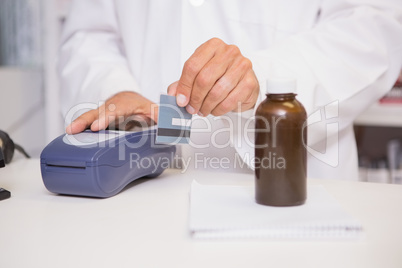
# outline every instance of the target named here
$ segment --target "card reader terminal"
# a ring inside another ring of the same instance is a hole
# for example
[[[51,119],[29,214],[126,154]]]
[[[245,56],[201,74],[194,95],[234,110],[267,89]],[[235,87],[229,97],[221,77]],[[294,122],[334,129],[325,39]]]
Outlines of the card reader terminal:
[[[141,177],[156,177],[172,164],[176,148],[172,145],[155,144],[156,128],[151,128],[136,132],[114,131],[108,130],[93,132],[89,130],[75,135],[61,135],[46,146],[41,154],[41,172],[45,187],[51,192],[59,194],[98,197],[110,197],[117,194],[129,183]]]

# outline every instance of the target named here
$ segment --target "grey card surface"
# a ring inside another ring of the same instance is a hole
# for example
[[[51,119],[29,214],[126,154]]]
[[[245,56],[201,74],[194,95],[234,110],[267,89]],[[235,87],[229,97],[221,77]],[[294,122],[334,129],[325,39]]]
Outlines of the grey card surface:
[[[158,117],[158,123],[156,141],[157,144],[188,144],[190,140],[191,127],[191,123],[192,115],[186,111],[185,107],[179,107],[176,102],[176,96],[162,95],[160,97],[160,101]]]

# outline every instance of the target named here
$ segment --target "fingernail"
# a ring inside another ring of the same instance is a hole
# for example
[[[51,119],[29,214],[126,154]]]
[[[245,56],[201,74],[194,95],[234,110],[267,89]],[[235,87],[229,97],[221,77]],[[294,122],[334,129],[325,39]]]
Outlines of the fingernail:
[[[196,111],[195,110],[191,105],[187,105],[186,108],[187,111],[191,114],[195,114]]]
[[[199,111],[197,114],[202,117],[204,117],[204,115]]]
[[[182,107],[186,105],[187,100],[186,96],[182,94],[178,94],[176,98],[177,98],[177,104]]]

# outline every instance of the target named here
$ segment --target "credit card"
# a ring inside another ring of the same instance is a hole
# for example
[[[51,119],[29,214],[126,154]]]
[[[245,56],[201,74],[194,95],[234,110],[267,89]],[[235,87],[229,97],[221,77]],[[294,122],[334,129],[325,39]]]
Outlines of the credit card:
[[[176,102],[176,96],[162,95],[161,94],[160,99],[158,118],[156,142],[158,144],[188,144],[190,140],[191,128],[191,124],[192,114],[188,113],[184,107],[179,107]]]

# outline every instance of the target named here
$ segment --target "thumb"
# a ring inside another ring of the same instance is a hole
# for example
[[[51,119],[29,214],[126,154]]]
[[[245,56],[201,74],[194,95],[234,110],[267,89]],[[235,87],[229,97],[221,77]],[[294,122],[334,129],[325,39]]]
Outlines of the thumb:
[[[189,97],[186,96],[187,95],[189,96],[189,92],[191,91],[185,90],[183,92],[183,86],[181,87],[179,88],[180,85],[180,81],[177,81],[173,83],[168,87],[168,95],[172,96],[176,96],[176,99],[177,105],[181,107],[185,107],[188,103],[189,101]],[[178,87],[179,89],[179,91],[178,92]]]
[[[177,88],[179,81],[177,81],[168,86],[167,93],[168,95],[172,96],[176,96],[177,90]]]

